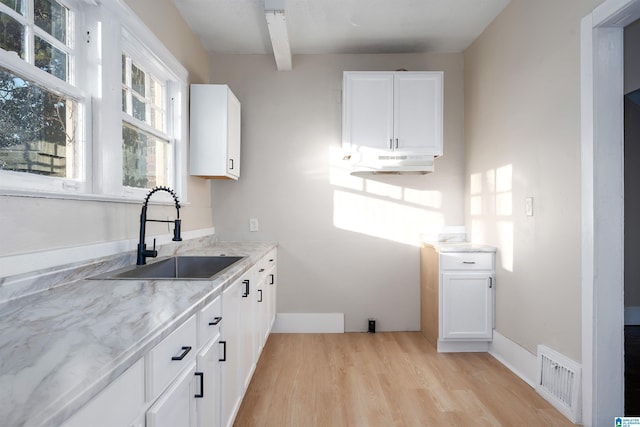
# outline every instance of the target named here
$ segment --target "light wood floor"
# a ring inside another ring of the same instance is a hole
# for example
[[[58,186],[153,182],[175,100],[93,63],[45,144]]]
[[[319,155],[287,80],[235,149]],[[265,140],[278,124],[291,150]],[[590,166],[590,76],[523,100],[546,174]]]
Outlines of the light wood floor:
[[[570,422],[546,402],[529,386],[491,356],[485,353],[439,354],[418,331],[393,333],[303,334],[271,334],[261,356],[253,378],[235,422],[236,427],[261,426],[293,427],[332,426],[528,426],[573,426]]]

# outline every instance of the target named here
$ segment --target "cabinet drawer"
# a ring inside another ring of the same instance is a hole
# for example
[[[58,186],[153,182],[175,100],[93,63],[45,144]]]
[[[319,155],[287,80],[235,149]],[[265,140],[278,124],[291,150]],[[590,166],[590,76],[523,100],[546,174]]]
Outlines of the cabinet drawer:
[[[201,347],[208,343],[213,338],[219,334],[221,323],[222,325],[222,312],[221,297],[219,296],[198,312],[198,346]]]
[[[147,401],[153,401],[187,365],[195,359],[197,351],[196,344],[196,316],[193,316],[174,331],[148,353],[147,358]]]
[[[493,270],[493,254],[488,252],[457,252],[453,253],[440,253],[440,268],[444,270]]]

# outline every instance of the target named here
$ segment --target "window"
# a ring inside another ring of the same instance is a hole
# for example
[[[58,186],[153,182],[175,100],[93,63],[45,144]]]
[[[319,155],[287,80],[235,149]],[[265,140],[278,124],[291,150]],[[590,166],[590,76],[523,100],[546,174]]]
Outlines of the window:
[[[129,199],[139,202],[149,188],[160,185],[173,187],[185,199],[183,164],[186,159],[185,132],[187,72],[123,1],[67,0],[0,0],[0,193],[7,194],[47,195],[53,197]]]
[[[171,161],[173,149],[172,138],[167,132],[166,125],[166,91],[166,84],[143,68],[127,55],[122,54],[122,107],[123,111],[122,130],[122,146],[123,168],[122,185],[139,188],[148,188],[160,185],[165,186],[173,186]]]
[[[85,95],[77,85],[77,77],[74,71],[77,64],[77,53],[74,45],[75,27],[75,12],[67,5],[55,0],[0,0],[0,105],[0,171],[11,171],[2,178],[12,184],[21,182],[31,188],[46,190],[65,188],[79,188],[79,185],[69,185],[68,180],[84,180],[83,135],[84,128]],[[44,180],[22,179],[25,173],[59,179],[49,182]]]

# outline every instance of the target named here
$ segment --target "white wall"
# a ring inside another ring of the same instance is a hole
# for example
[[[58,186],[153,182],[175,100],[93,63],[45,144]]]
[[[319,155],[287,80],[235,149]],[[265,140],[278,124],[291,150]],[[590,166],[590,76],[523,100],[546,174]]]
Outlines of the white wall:
[[[579,31],[580,19],[592,10],[601,0],[534,1],[512,0],[502,13],[464,53],[465,75],[466,222],[474,242],[498,246],[496,301],[496,330],[535,355],[537,344],[544,344],[576,360],[581,361],[580,226],[580,48]],[[534,197],[534,217],[525,216],[526,197]]]
[[[211,60],[211,83],[228,83],[242,104],[242,165],[240,181],[217,181],[212,185],[214,224],[221,240],[247,239],[279,241],[279,279],[278,312],[344,312],[346,331],[366,331],[368,317],[376,317],[378,330],[419,330],[419,264],[418,233],[431,226],[460,225],[463,221],[463,63],[461,54],[407,54],[403,55],[302,55],[293,57],[293,72],[276,72],[273,57],[266,55],[212,55]],[[443,70],[445,74],[445,133],[444,156],[436,161],[435,173],[424,176],[389,176],[366,179],[351,177],[341,166],[341,100],[342,72],[346,70]],[[248,218],[258,218],[262,230],[254,234],[248,231]]]
[[[139,227],[140,204],[85,201],[0,196],[0,210],[3,224],[0,242],[0,256],[83,245],[94,243],[136,238]],[[138,12],[142,19],[187,69],[192,82],[207,82],[209,71],[207,54],[199,41],[187,26],[170,0],[127,0],[129,4]],[[209,182],[198,178],[190,178],[187,183],[190,205],[181,209],[184,231],[212,227]],[[151,233],[159,233],[168,231],[156,227],[151,229]],[[112,38],[119,35],[106,35]],[[168,214],[174,209],[169,207]]]

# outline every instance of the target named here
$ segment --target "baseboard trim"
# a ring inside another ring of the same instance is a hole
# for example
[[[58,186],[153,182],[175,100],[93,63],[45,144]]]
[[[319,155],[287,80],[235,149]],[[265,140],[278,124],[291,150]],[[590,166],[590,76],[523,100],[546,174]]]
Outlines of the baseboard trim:
[[[629,306],[624,308],[624,325],[640,325],[640,306]]]
[[[535,387],[537,372],[537,357],[519,345],[494,330],[493,335],[493,340],[489,346],[489,353],[500,362],[533,388]]]
[[[344,313],[277,313],[275,322],[271,333],[344,333]]]
[[[487,352],[489,348],[489,342],[485,341],[443,341],[439,340],[437,346],[437,351],[441,353],[458,352]]]

